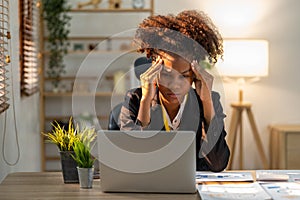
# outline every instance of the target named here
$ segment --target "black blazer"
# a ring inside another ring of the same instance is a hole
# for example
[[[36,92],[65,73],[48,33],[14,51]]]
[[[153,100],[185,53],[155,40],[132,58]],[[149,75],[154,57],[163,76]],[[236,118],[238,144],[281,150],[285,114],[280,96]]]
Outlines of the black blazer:
[[[218,93],[212,91],[212,96],[215,112],[215,116],[211,121],[209,126],[206,124],[204,119],[202,102],[195,90],[191,88],[188,94],[187,100],[179,127],[179,130],[191,130],[196,132],[196,150],[197,154],[196,163],[196,167],[197,171],[221,171],[226,168],[229,158],[230,153],[225,139],[226,133],[224,129],[224,122],[225,114],[223,113],[223,109],[220,103],[220,97]],[[151,119],[149,126],[142,128],[137,119],[142,93],[142,88],[137,88],[128,91],[122,106],[120,116],[121,130],[165,130],[162,115],[162,108],[158,99],[158,89],[155,96],[152,102],[150,115]],[[202,131],[206,131],[206,138],[202,138]]]

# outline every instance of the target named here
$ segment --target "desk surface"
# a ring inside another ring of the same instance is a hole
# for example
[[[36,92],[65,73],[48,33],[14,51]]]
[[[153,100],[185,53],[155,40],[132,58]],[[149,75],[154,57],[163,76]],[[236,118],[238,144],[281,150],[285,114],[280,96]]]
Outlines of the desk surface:
[[[61,172],[20,172],[14,173],[8,175],[0,185],[0,199],[6,200],[15,199],[28,199],[32,200],[37,199],[55,199],[59,200],[64,199],[85,199],[104,199],[113,200],[118,199],[127,200],[131,199],[137,200],[141,199],[145,200],[149,199],[180,200],[195,200],[200,199],[198,193],[192,194],[156,194],[134,193],[105,193],[101,192],[99,179],[94,180],[92,189],[81,189],[78,184],[64,184],[63,181]]]

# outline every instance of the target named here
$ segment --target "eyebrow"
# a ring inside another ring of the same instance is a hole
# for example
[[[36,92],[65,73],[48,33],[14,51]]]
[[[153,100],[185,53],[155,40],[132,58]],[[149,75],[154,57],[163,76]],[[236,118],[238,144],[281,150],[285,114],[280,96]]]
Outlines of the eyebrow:
[[[180,74],[184,74],[188,72],[192,71],[191,67],[190,69],[188,69],[182,72],[180,72]],[[166,70],[164,66],[163,69],[163,71],[166,72],[171,72],[167,70]]]
[[[180,73],[183,74],[184,74],[188,72],[192,71],[191,68],[187,70],[186,70]]]

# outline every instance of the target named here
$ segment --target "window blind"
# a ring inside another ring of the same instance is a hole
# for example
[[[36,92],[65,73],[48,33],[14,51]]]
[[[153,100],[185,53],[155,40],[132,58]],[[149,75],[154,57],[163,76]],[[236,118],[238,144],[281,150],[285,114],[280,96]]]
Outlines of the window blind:
[[[8,72],[7,66],[10,61],[10,58],[8,54],[8,44],[9,44],[8,40],[10,39],[9,24],[9,0],[0,0],[0,113],[4,112],[9,107],[7,95],[8,94],[7,87],[8,87],[7,83],[7,79],[6,75]]]
[[[38,12],[37,5],[38,5],[36,0],[20,0],[20,10],[21,8],[20,17],[20,47],[21,45],[20,52],[20,56],[21,78],[21,91],[22,95],[30,96],[39,90],[38,86],[39,86],[38,60],[38,51],[37,47],[38,41]]]

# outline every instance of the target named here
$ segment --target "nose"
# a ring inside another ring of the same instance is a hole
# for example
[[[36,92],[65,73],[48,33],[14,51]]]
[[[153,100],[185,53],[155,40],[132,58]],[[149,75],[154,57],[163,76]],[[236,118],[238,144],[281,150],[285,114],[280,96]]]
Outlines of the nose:
[[[169,88],[173,91],[177,91],[182,88],[183,81],[178,77],[173,77],[172,83],[170,85],[169,83]]]

